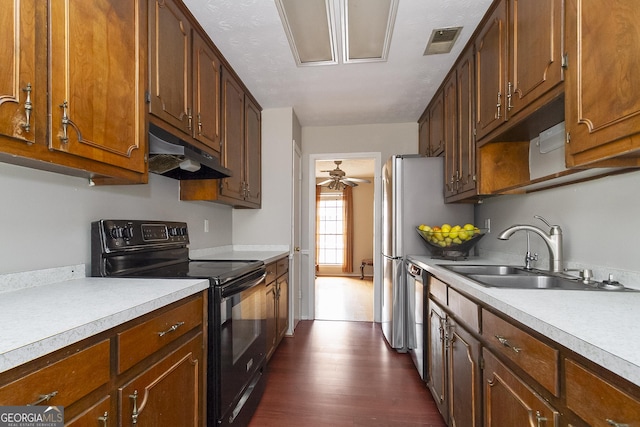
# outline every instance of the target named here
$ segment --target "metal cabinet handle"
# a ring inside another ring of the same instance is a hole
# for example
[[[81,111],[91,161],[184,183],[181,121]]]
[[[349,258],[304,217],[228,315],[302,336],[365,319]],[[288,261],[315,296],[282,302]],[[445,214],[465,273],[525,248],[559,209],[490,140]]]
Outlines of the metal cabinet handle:
[[[513,86],[511,82],[508,82],[507,104],[507,111],[511,111],[513,107],[512,104],[512,86]]]
[[[502,95],[501,92],[498,92],[497,95],[497,105],[496,103],[497,110],[496,119],[500,119],[501,117],[501,106],[502,108],[501,99]]]
[[[53,392],[46,394],[40,395],[38,399],[32,403],[31,403],[26,406],[33,406],[41,404],[41,403],[49,401],[51,398],[55,397],[58,393],[58,391],[53,391]]]
[[[511,345],[506,338],[498,335],[495,335],[495,337],[503,346],[511,348],[515,353],[520,353],[521,350],[522,349]]]
[[[542,417],[539,411],[536,411],[536,415],[537,427],[542,427],[542,424],[540,423],[546,423],[547,419],[548,420],[546,417]]]
[[[188,108],[187,111],[188,124],[187,126],[188,130],[192,130],[193,121],[193,117],[191,109],[192,108]]]
[[[202,126],[201,113],[198,113],[197,118],[198,116],[198,135],[202,135]]]
[[[30,83],[27,83],[26,87],[22,89],[26,94],[26,98],[24,108],[25,110],[26,122],[21,125],[25,132],[30,132],[31,128],[30,120],[33,107],[31,100],[32,87]]]
[[[137,421],[139,413],[137,405],[138,390],[134,390],[134,393],[131,395],[129,395],[129,398],[133,400],[133,405],[131,418],[132,420],[132,424],[135,425],[137,424]]]
[[[99,417],[98,416],[98,421],[100,421],[101,422],[103,427],[108,427],[108,421],[109,417],[108,416],[108,412],[105,412],[103,416]]]
[[[65,100],[60,106],[63,110],[62,117],[61,121],[63,134],[60,137],[61,141],[66,144],[69,140],[68,135],[68,126],[70,123],[70,121],[67,110],[68,110],[68,102]]]
[[[623,423],[618,423],[610,419],[606,419],[605,421],[610,425],[614,427],[630,427],[629,424]]]
[[[185,322],[181,321],[183,322],[179,322],[173,325],[168,329],[164,331],[160,332],[158,332],[159,337],[161,337],[176,330],[181,326],[184,325]]]

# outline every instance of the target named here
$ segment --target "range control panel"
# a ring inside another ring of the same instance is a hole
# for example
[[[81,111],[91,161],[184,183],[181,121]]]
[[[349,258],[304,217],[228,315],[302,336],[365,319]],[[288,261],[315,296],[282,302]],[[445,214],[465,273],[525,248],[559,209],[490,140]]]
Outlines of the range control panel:
[[[101,220],[92,223],[92,246],[99,242],[102,252],[108,252],[158,247],[167,245],[176,246],[186,246],[189,242],[187,223],[181,222],[126,220]]]

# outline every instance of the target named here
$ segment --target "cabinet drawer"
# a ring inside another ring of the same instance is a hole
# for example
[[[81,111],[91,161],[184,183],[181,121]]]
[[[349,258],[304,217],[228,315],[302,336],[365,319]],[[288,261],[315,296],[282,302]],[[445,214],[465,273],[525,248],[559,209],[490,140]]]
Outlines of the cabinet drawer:
[[[448,294],[448,305],[451,310],[465,325],[469,329],[475,332],[480,332],[479,325],[479,309],[478,305],[453,289],[449,287]]]
[[[17,406],[32,404],[40,400],[45,395],[56,393],[53,397],[40,403],[44,405],[61,406],[69,406],[81,398],[109,381],[110,369],[110,349],[109,340],[104,340],[97,344],[35,371],[19,379],[0,388],[0,405]]]
[[[609,427],[613,425],[625,425],[629,427],[640,427],[640,401],[614,386],[604,379],[571,360],[565,359],[566,403],[568,408],[593,427]]]
[[[277,276],[277,265],[276,261],[266,265],[266,274],[265,283],[268,284],[275,281],[275,280]]]
[[[288,272],[289,267],[289,263],[288,256],[277,261],[276,262],[277,266],[276,269],[276,273],[278,277]]]
[[[446,305],[447,303],[447,285],[439,280],[431,276],[429,280],[429,292],[432,297]]]
[[[482,335],[489,342],[493,349],[510,359],[545,388],[555,395],[559,396],[558,364],[559,358],[557,350],[542,342],[516,326],[483,309],[482,314]]]
[[[178,338],[203,322],[203,297],[195,299],[154,317],[117,335],[118,351],[118,373],[122,373],[137,363]]]

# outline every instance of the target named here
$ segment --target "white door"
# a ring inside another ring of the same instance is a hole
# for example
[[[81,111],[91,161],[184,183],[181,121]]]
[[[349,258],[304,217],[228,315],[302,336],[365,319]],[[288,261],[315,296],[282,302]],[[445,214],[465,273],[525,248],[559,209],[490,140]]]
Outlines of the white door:
[[[298,147],[295,140],[293,140],[292,159],[293,159],[292,194],[292,226],[291,235],[292,237],[290,257],[291,272],[290,279],[290,317],[289,327],[287,334],[292,335],[296,326],[300,319],[301,307],[301,255],[300,251],[301,239],[301,213],[302,209],[301,194],[302,183],[301,156],[301,151]]]

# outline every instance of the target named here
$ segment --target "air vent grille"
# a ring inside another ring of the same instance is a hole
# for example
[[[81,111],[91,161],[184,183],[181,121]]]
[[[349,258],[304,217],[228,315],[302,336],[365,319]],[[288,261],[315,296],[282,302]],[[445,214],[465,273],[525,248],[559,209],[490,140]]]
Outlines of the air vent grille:
[[[451,50],[461,31],[462,27],[453,27],[451,28],[434,29],[431,34],[429,41],[425,50],[424,55],[440,54],[449,53]]]

